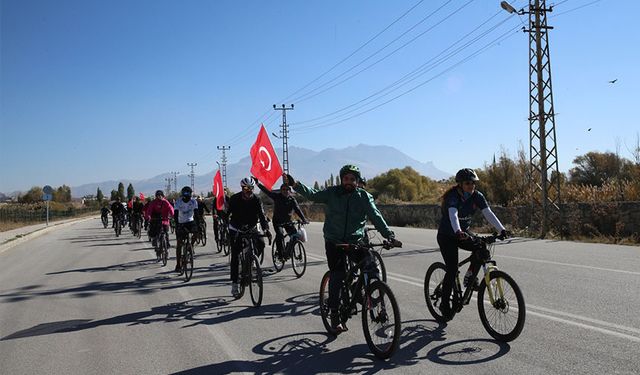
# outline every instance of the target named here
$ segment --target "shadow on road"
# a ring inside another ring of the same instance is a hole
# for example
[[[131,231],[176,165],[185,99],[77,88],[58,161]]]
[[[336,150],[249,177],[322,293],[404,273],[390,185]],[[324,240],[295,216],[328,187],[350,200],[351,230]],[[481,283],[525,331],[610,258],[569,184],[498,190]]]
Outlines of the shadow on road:
[[[468,340],[461,340],[444,344],[430,350],[427,356],[432,362],[445,365],[467,365],[483,363],[495,360],[507,354],[510,350],[509,344],[493,340],[483,339],[470,339]]]

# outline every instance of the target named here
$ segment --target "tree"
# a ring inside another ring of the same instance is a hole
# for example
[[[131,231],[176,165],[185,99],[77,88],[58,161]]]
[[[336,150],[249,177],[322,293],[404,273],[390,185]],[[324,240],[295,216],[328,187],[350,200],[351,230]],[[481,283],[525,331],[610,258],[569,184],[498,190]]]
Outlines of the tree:
[[[632,172],[632,166],[631,162],[612,152],[588,152],[587,154],[576,157],[573,162],[576,166],[569,171],[570,182],[574,184],[601,186],[606,182],[615,179],[619,181],[630,180]]]
[[[491,165],[485,165],[484,169],[475,169],[480,180],[478,186],[479,190],[483,192],[491,202],[500,205],[505,206],[517,203],[526,203],[529,198],[530,189],[529,188],[528,177],[529,163],[527,159],[523,147],[518,151],[518,160],[512,160],[504,149],[496,161],[495,155]]]
[[[43,192],[42,188],[38,186],[34,186],[24,195],[18,197],[18,201],[21,203],[33,203],[37,202],[42,201],[42,198]]]
[[[121,200],[121,201],[125,201],[125,190],[124,185],[121,181],[118,185],[117,193]]]
[[[327,186],[334,186],[334,176],[331,172],[330,179],[329,178],[328,182]]]
[[[135,195],[135,190],[131,183],[130,183],[127,188],[127,201],[133,199],[133,198],[136,194]]]
[[[341,184],[340,177],[338,176],[336,176],[335,179],[336,186],[342,185]]]
[[[103,199],[104,201],[104,197],[103,193],[99,187],[97,189],[96,198],[99,203],[102,203]]]
[[[115,201],[118,196],[118,191],[116,190],[112,190],[110,194],[110,201]]]
[[[320,190],[320,187],[318,181],[315,181],[313,187],[316,190]]]
[[[70,202],[71,200],[71,191],[70,187],[66,185],[62,185],[55,190],[53,196],[53,200],[57,202]]]
[[[392,200],[398,200],[406,202],[411,202],[436,203],[441,195],[441,186],[436,182],[427,177],[421,175],[409,166],[402,169],[392,169],[382,174],[371,179],[367,185],[368,189],[374,196]]]

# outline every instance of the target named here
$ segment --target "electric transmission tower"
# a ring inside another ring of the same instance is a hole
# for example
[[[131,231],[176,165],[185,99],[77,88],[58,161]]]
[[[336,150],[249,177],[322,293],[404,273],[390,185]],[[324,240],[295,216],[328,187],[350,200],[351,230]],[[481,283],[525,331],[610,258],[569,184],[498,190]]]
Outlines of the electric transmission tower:
[[[173,172],[169,172],[173,175],[172,180],[173,178],[174,187],[174,191],[178,192],[177,191],[177,174],[178,176],[179,172],[175,172],[175,171]]]
[[[171,177],[165,177],[164,179],[166,183],[166,196],[168,197],[171,193],[171,184],[172,180]]]
[[[197,163],[187,163],[188,166],[191,167],[190,178],[190,183],[192,191],[194,191],[194,182],[195,178],[194,167],[197,166]]]
[[[287,174],[289,173],[288,140],[288,126],[286,122],[286,111],[295,109],[292,103],[290,107],[286,107],[283,103],[279,109],[275,104],[273,106],[274,110],[278,110],[282,111],[282,121],[280,135],[278,138],[281,138],[283,142],[283,172]]]
[[[547,25],[547,12],[553,11],[552,7],[547,8],[545,0],[529,0],[528,12],[523,9],[517,11],[505,1],[500,4],[508,13],[529,14],[529,29],[523,28],[529,35],[529,118],[530,128],[529,132],[530,148],[530,179],[533,190],[532,199],[532,219],[535,223],[539,223],[540,237],[546,237],[552,223],[559,229],[561,223],[560,196],[560,177],[558,165],[556,131],[552,87],[550,54],[549,50],[548,33],[554,27]]]
[[[223,185],[226,191],[227,187],[227,183],[226,168],[227,162],[226,151],[230,150],[232,146],[217,146],[217,149],[222,151],[222,155],[221,159],[222,165],[222,175]]]

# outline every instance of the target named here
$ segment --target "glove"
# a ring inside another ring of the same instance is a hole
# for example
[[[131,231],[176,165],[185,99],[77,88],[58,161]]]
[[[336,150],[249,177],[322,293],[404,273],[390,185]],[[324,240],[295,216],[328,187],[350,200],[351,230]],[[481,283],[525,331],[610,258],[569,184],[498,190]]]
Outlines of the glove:
[[[251,178],[255,184],[258,184],[259,183],[258,179],[254,176],[251,176]]]
[[[285,174],[286,176],[287,183],[290,187],[294,187],[296,183],[296,182],[293,177],[289,174]]]
[[[395,237],[391,237],[390,236],[389,241],[392,247],[402,248],[402,242],[394,238]]]
[[[468,240],[470,238],[468,234],[466,232],[462,231],[458,231],[457,233],[456,231],[456,238],[457,236],[458,240],[463,241]]]
[[[499,237],[504,240],[505,239],[509,238],[513,235],[512,234],[511,232],[506,230],[502,230]]]

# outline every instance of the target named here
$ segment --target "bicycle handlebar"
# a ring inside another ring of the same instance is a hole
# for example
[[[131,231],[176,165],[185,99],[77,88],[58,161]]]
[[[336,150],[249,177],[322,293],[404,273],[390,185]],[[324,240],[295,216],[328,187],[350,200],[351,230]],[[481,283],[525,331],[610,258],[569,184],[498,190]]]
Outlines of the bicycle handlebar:
[[[336,244],[336,247],[339,248],[346,250],[355,250],[360,248],[371,249],[375,248],[376,247],[381,247],[388,250],[395,247],[393,243],[387,240],[385,240],[381,243],[355,244]],[[398,247],[402,247],[401,243],[400,246],[396,246]]]

